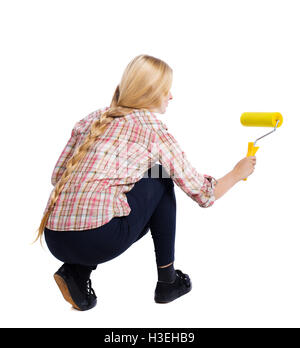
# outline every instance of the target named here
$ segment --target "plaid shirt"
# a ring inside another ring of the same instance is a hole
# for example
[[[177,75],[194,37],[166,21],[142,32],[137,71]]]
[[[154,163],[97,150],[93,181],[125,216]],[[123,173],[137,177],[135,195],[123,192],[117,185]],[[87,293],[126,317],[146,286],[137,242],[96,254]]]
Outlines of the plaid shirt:
[[[168,131],[167,126],[150,111],[135,110],[129,114],[115,118],[92,146],[78,166],[71,174],[68,181],[63,188],[49,217],[46,227],[52,230],[63,231],[92,229],[100,226],[110,221],[113,217],[129,215],[131,209],[127,201],[125,193],[131,190],[136,182],[145,176],[145,172],[157,162],[162,165],[169,177],[190,197],[202,207],[210,207],[215,202],[214,191],[217,180],[209,175],[198,173],[192,166],[176,140]],[[109,108],[105,107],[91,113],[76,123],[68,141],[55,166],[51,179],[53,186],[57,184],[66,168],[67,163],[89,132],[92,123],[96,118],[100,118],[102,112]],[[48,208],[53,189],[48,200],[44,213]]]

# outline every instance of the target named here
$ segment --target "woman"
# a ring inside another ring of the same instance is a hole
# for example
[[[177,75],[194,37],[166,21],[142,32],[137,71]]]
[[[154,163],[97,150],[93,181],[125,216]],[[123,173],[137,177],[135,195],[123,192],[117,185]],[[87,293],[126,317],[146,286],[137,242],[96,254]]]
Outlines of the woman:
[[[164,61],[148,55],[139,55],[128,64],[116,89],[110,106],[93,112],[75,124],[70,138],[56,164],[51,179],[54,188],[49,198],[38,232],[37,241],[45,232],[45,239],[50,252],[65,264],[53,275],[65,299],[77,310],[88,310],[96,305],[97,297],[91,285],[90,275],[97,265],[108,261],[120,255],[150,230],[154,243],[158,276],[154,299],[158,303],[167,303],[191,291],[190,277],[178,269],[174,270],[174,254],[176,219],[176,201],[174,187],[174,182],[191,198],[202,207],[209,207],[237,182],[253,173],[256,157],[243,158],[227,175],[217,181],[212,176],[199,174],[191,165],[175,138],[168,131],[167,126],[158,119],[153,112],[164,113],[169,102],[172,98],[171,90],[173,70]]]

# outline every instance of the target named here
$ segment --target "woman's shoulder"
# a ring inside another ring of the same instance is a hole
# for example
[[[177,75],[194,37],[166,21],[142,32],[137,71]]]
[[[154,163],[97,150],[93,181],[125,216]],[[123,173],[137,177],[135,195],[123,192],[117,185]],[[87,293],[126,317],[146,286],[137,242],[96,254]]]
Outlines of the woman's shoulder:
[[[135,109],[123,117],[119,117],[115,120],[118,122],[129,122],[130,124],[148,127],[155,130],[161,129],[168,130],[168,128],[165,123],[164,123],[157,117],[155,113],[146,109]],[[93,121],[100,118],[102,113],[106,111],[110,107],[106,106],[107,107],[100,108],[90,113],[80,120],[75,124],[74,129],[77,133],[84,133],[88,132],[90,128]]]
[[[77,133],[83,133],[87,131],[90,127],[93,121],[96,119],[100,118],[101,114],[109,108],[110,107],[104,107],[99,109],[98,109],[91,112],[83,118],[78,121],[75,125],[74,128]]]

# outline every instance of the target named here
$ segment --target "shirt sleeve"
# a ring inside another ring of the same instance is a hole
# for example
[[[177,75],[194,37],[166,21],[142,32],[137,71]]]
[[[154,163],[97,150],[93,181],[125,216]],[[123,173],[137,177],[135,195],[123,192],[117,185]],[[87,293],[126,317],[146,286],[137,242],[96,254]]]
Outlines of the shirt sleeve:
[[[76,148],[77,141],[78,139],[78,135],[76,129],[76,125],[71,132],[71,136],[68,141],[64,148],[55,165],[51,178],[51,182],[54,187],[60,179],[64,172],[66,168],[67,164],[69,160],[73,155]]]
[[[51,177],[51,182],[54,187],[60,179],[66,168],[67,164],[69,160],[73,155],[77,147],[81,142],[85,135],[89,130],[94,119],[100,115],[104,111],[108,109],[108,107],[103,108],[105,109],[100,109],[92,112],[83,118],[78,121],[74,126],[71,133],[71,136],[61,154],[56,164]]]
[[[158,149],[158,160],[176,184],[191,198],[198,203],[201,207],[206,208],[212,206],[215,201],[214,191],[217,180],[210,175],[198,173],[188,160],[185,153],[181,148],[174,136],[168,132],[168,128],[162,122],[160,127],[155,130]]]

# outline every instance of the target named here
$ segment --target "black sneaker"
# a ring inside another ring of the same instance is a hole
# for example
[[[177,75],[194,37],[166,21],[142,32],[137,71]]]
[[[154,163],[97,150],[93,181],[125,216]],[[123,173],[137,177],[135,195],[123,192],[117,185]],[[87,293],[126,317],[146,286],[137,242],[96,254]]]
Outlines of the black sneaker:
[[[176,278],[174,282],[170,283],[159,281],[157,283],[155,291],[155,295],[154,299],[156,303],[166,303],[170,302],[187,293],[192,290],[192,286],[190,278],[187,274],[184,274],[181,270],[177,269],[176,272]]]
[[[62,294],[66,301],[70,303],[75,309],[82,311],[88,310],[96,306],[97,302],[97,298],[95,293],[91,286],[91,280],[84,281],[79,279],[71,268],[68,264],[64,264],[54,275],[54,278]]]

